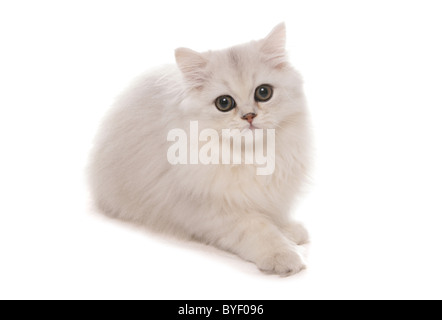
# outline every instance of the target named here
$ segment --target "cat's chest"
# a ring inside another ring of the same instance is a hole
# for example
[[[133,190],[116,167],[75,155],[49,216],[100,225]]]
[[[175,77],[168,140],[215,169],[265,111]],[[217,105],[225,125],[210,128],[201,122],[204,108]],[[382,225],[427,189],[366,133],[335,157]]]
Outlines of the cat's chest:
[[[223,181],[222,187],[221,187],[223,198],[233,200],[238,204],[247,205],[253,202],[255,203],[273,201],[274,199],[274,194],[277,190],[276,185],[276,177],[274,174],[270,175],[256,175],[256,166],[239,166],[235,167],[225,168],[218,177]],[[212,189],[212,195],[219,195],[219,189]]]

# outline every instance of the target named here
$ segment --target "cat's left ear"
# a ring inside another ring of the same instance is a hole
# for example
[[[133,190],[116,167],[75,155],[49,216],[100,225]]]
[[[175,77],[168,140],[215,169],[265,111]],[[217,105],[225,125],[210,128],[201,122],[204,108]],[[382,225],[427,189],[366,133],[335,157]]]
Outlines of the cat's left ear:
[[[274,67],[279,69],[285,67],[288,63],[286,52],[286,30],[285,23],[279,23],[267,36],[267,37],[261,40],[261,51],[264,55],[266,61]]]
[[[175,50],[175,56],[176,62],[184,77],[187,81],[190,86],[194,88],[198,88],[202,87],[207,80],[206,78],[207,76],[205,70],[207,64],[207,60],[204,55],[200,53],[187,48],[179,48]]]

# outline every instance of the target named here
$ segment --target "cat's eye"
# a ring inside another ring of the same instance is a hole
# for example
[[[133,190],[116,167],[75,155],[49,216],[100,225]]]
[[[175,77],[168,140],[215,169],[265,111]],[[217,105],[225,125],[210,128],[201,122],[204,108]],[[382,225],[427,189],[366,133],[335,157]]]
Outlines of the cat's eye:
[[[272,86],[265,84],[258,86],[255,91],[255,100],[259,102],[264,102],[269,101],[272,97],[273,93],[273,89]]]
[[[236,107],[236,103],[234,99],[230,96],[226,95],[225,95],[218,97],[215,101],[215,105],[219,111],[226,112],[231,110]]]

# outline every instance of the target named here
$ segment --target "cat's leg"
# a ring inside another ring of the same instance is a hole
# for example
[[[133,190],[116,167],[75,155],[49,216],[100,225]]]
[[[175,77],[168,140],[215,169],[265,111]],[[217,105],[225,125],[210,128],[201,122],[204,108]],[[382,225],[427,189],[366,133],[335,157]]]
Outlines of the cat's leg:
[[[223,249],[233,252],[244,259],[255,263],[262,272],[284,275],[288,275],[297,273],[306,267],[301,257],[296,251],[296,246],[288,239],[283,234],[270,220],[262,216],[248,214],[244,217],[230,219],[225,217],[221,223],[222,227],[214,228],[210,230],[206,230],[202,236],[205,240]],[[213,222],[213,226],[220,225]]]
[[[289,220],[280,227],[281,230],[287,238],[299,245],[305,244],[309,242],[309,236],[308,232],[304,226],[300,223],[293,221]]]

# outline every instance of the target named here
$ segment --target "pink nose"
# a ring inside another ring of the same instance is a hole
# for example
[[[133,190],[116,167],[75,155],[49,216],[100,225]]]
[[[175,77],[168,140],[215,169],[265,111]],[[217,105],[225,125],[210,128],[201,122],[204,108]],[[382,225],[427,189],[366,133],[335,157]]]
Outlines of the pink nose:
[[[244,120],[246,120],[251,124],[253,120],[257,115],[254,113],[248,113],[242,116],[243,121]]]

